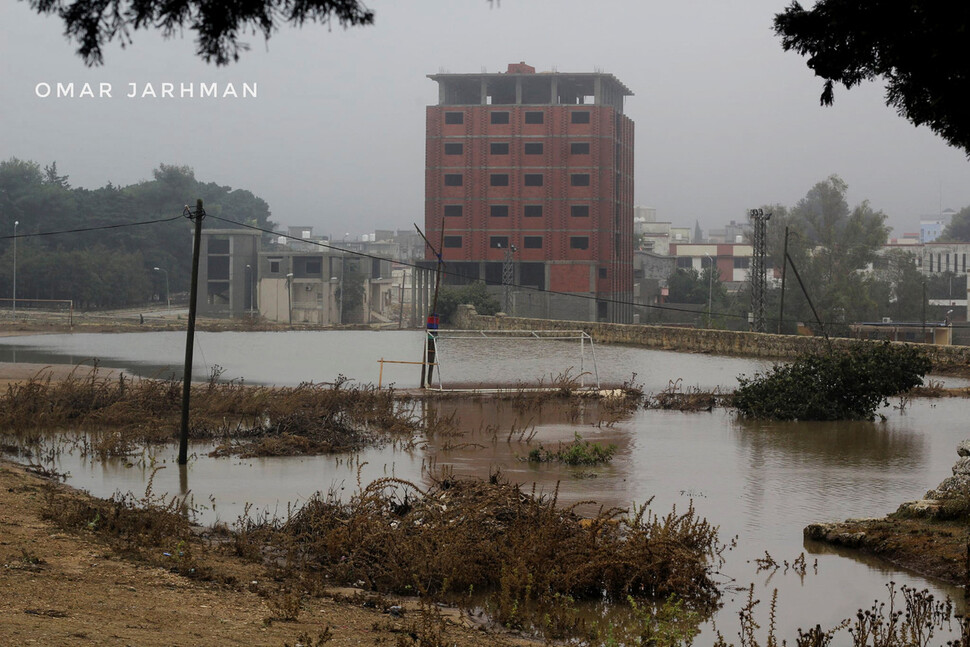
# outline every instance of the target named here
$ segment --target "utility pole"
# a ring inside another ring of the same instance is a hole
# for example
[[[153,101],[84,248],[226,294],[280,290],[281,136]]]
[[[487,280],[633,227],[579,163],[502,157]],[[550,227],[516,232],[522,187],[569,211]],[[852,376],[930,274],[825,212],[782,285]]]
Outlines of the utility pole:
[[[785,295],[786,273],[788,262],[788,247],[789,229],[786,225],[785,231],[782,274],[781,281],[780,309],[779,313],[778,334],[782,334],[783,329],[784,309]]]
[[[922,331],[923,343],[927,342],[926,341],[926,306],[927,302],[926,297],[926,283],[925,278],[922,282]]]
[[[518,249],[513,245],[510,245],[505,252],[503,267],[503,275],[502,280],[504,288],[504,302],[505,313],[514,317],[512,298],[512,286],[514,282],[514,266],[512,261],[513,255]]]
[[[189,412],[196,312],[197,308],[198,286],[198,276],[202,226],[202,222],[206,214],[203,208],[203,201],[199,198],[194,212],[186,206],[182,215],[195,222],[191,283],[184,370],[182,408],[179,444],[178,465],[186,465],[189,427]]]
[[[13,315],[16,316],[16,292],[17,282],[16,278],[17,270],[17,228],[19,224],[19,221],[15,221],[13,231],[14,231],[13,244],[13,291],[12,296],[13,298],[12,303]]]
[[[712,307],[712,296],[713,274],[715,265],[715,261],[710,255],[706,255],[709,261],[709,291],[707,319],[707,327],[711,329]]]
[[[757,332],[766,332],[765,319],[766,275],[766,224],[772,214],[761,209],[750,209],[749,213],[753,226],[753,253],[751,267],[751,308],[753,315],[753,330]]]
[[[443,226],[441,232],[441,239],[437,249],[433,246],[419,227],[414,223],[415,228],[437,260],[433,297],[430,312],[427,318],[426,329],[427,341],[423,356],[421,387],[423,389],[432,385],[433,372],[436,361],[436,338],[440,323],[439,316],[436,311],[444,263],[442,255],[444,232]],[[415,267],[414,274],[416,275],[419,268]]]

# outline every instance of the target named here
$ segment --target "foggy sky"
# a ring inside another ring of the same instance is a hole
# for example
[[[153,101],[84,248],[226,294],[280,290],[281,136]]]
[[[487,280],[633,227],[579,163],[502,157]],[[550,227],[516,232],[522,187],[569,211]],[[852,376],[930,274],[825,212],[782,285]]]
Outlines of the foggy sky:
[[[375,26],[348,30],[311,25],[278,31],[266,44],[260,35],[245,36],[252,48],[233,66],[217,68],[196,58],[190,32],[168,41],[151,32],[136,32],[131,47],[108,46],[103,67],[85,68],[58,19],[36,16],[23,1],[1,5],[0,159],[17,157],[45,164],[55,161],[74,186],[126,185],[149,178],[160,163],[191,165],[198,179],[250,190],[269,202],[274,220],[285,225],[313,225],[316,233],[352,237],[381,228],[407,228],[423,222],[425,106],[437,102],[437,85],[425,75],[440,72],[468,73],[504,71],[508,63],[524,61],[542,71],[613,73],[634,92],[624,110],[636,124],[636,204],[658,209],[658,219],[707,229],[745,218],[745,209],[769,203],[795,204],[817,182],[837,173],[848,183],[851,206],[865,199],[888,215],[895,236],[919,230],[919,217],[970,205],[967,158],[925,128],[915,128],[884,105],[882,85],[871,84],[848,91],[838,87],[833,108],[818,105],[822,85],[797,54],[783,52],[771,29],[772,18],[789,0],[682,0],[504,0],[491,6],[486,0],[372,0],[366,4],[377,12]],[[211,83],[258,84],[258,99],[127,99],[128,83]],[[39,83],[113,83],[113,99],[39,99],[33,89]]]

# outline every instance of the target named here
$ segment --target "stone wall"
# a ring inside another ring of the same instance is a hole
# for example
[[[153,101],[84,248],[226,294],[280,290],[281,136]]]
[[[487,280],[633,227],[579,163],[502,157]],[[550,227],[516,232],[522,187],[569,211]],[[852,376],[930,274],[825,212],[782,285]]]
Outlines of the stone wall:
[[[458,329],[491,330],[584,330],[597,342],[626,344],[655,349],[728,355],[785,359],[807,351],[824,350],[827,346],[824,338],[664,326],[560,321],[516,317],[479,315],[471,305],[461,305],[456,313],[454,327]],[[970,371],[970,347],[921,345],[928,353],[936,371]],[[830,341],[834,348],[843,348],[864,342],[852,339],[837,338]]]

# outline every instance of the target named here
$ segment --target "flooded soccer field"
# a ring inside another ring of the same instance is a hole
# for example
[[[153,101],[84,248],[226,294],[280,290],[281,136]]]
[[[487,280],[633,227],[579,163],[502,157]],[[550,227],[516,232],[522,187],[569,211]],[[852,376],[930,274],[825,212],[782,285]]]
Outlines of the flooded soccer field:
[[[451,417],[457,433],[435,435],[415,444],[369,447],[352,454],[261,458],[209,457],[211,445],[194,443],[188,468],[180,471],[174,463],[175,448],[155,447],[127,459],[94,460],[74,450],[57,453],[55,469],[70,474],[68,482],[97,496],[144,491],[153,466],[164,466],[152,481],[155,493],[190,493],[202,523],[232,522],[245,510],[281,517],[317,492],[352,492],[376,479],[392,476],[428,487],[432,472],[449,469],[456,475],[486,479],[497,469],[511,481],[547,494],[557,492],[561,506],[585,502],[580,510],[593,516],[600,507],[628,507],[652,499],[652,508],[660,514],[693,506],[699,516],[720,527],[722,541],[738,537],[718,575],[726,593],[714,620],[727,639],[736,639],[737,615],[752,583],[767,625],[767,602],[778,589],[777,634],[790,640],[799,626],[832,625],[885,596],[889,580],[962,600],[962,591],[854,554],[803,540],[802,529],[811,522],[884,516],[903,502],[918,499],[950,473],[957,443],[966,437],[964,399],[901,401],[881,410],[886,419],[878,422],[790,423],[741,421],[727,409],[690,413],[640,409],[622,420],[606,422],[593,405],[576,408],[553,401],[523,407],[503,400],[467,399],[414,402],[416,416]],[[420,359],[423,333],[304,332],[298,333],[201,333],[195,373],[202,380],[217,365],[224,369],[222,379],[242,379],[249,384],[295,385],[305,381],[325,382],[340,374],[364,382],[376,382],[380,359]],[[182,336],[171,332],[122,335],[52,335],[3,339],[0,360],[46,363],[91,361],[149,377],[165,377],[178,370]],[[634,378],[649,392],[667,388],[671,382],[707,389],[732,390],[737,375],[765,370],[769,362],[598,345],[595,350],[596,369],[602,381],[619,382]],[[509,383],[543,378],[590,364],[575,345],[506,343],[485,345],[470,343],[441,349],[443,374],[463,373],[484,381]],[[523,461],[535,446],[553,447],[577,436],[617,447],[612,461],[598,466],[577,466]],[[385,368],[384,379],[402,387],[417,386],[417,367]],[[767,553],[779,563],[793,564],[803,555],[808,568],[801,574],[796,568],[760,569],[756,561]],[[714,642],[709,625],[695,644]]]

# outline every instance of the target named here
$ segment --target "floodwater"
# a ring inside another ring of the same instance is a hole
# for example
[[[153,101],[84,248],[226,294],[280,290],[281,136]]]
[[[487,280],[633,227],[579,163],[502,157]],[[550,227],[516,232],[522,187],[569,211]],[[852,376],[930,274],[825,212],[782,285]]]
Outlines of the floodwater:
[[[192,379],[207,380],[215,366],[223,368],[222,380],[242,380],[247,383],[293,386],[305,381],[326,382],[341,374],[361,382],[393,384],[400,388],[419,387],[419,366],[386,363],[382,375],[379,360],[421,362],[426,334],[418,331],[298,331],[290,332],[197,332]],[[579,341],[457,339],[438,341],[438,356],[442,384],[446,387],[469,382],[512,383],[544,380],[545,384],[562,375],[582,376],[588,385],[594,383],[597,375],[602,382],[622,382],[634,376],[651,392],[668,387],[668,381],[682,378],[690,385],[710,389],[718,386],[733,388],[738,373],[765,370],[770,362],[704,355],[690,355],[689,375],[680,369],[683,354],[617,346],[596,345],[594,350]],[[99,366],[124,369],[131,374],[149,377],[182,376],[185,334],[176,332],[108,334],[33,335],[0,339],[0,362],[91,365],[96,358]]]
[[[204,446],[196,446],[188,468],[180,471],[174,464],[174,450],[163,449],[130,461],[88,462],[70,453],[61,454],[56,467],[71,474],[69,482],[102,497],[117,491],[143,493],[152,463],[163,466],[152,483],[155,493],[190,493],[203,521],[234,521],[248,503],[252,512],[280,516],[317,491],[335,490],[346,494],[384,474],[427,484],[426,466],[482,477],[497,468],[513,481],[548,494],[557,490],[561,503],[595,500],[597,505],[626,507],[653,498],[652,509],[662,515],[675,506],[682,511],[692,502],[699,515],[720,526],[722,541],[738,538],[737,548],[727,553],[721,577],[728,591],[715,623],[729,641],[737,642],[737,611],[746,593],[735,590],[753,584],[760,603],[756,617],[763,628],[768,626],[768,601],[777,588],[779,636],[793,644],[796,627],[830,626],[887,596],[885,586],[890,580],[961,600],[962,592],[882,563],[802,540],[802,528],[811,522],[886,515],[905,501],[917,499],[951,473],[957,442],[969,436],[964,424],[968,403],[961,399],[921,400],[882,409],[886,421],[871,423],[753,423],[740,421],[728,410],[699,413],[644,411],[612,426],[600,425],[596,411],[551,405],[523,412],[506,403],[479,400],[424,404],[444,415],[455,413],[466,435],[435,439],[411,452],[392,447],[366,450],[353,457],[210,459]],[[311,333],[212,333],[199,336],[206,363],[226,368],[223,378],[243,378],[248,383],[295,384],[304,381],[328,381],[338,372],[363,381],[377,381],[377,359],[420,359],[423,333],[317,332]],[[149,333],[126,335],[35,336],[1,340],[0,361],[54,362],[61,358],[99,357],[100,363],[147,375],[169,370],[179,351],[175,333]],[[597,345],[595,362],[601,380],[623,381],[634,373],[650,392],[666,387],[672,379],[706,388],[733,388],[737,374],[765,370],[768,362]],[[552,375],[578,366],[578,344],[501,342],[441,350],[444,375],[460,370],[483,380]],[[523,463],[530,446],[519,439],[534,432],[534,443],[552,446],[580,434],[586,439],[617,444],[617,455],[610,464],[593,468]],[[810,568],[802,578],[791,569],[759,573],[753,560],[767,552],[778,562],[792,562],[804,552]],[[391,377],[400,387],[417,384],[416,366]],[[712,630],[707,626],[695,644],[712,644]],[[844,632],[837,644],[851,642]]]

